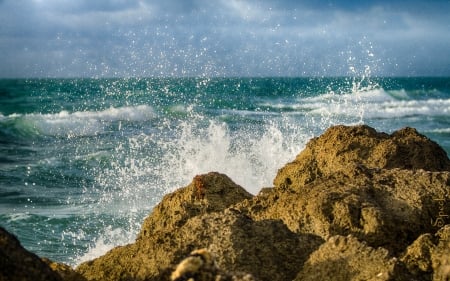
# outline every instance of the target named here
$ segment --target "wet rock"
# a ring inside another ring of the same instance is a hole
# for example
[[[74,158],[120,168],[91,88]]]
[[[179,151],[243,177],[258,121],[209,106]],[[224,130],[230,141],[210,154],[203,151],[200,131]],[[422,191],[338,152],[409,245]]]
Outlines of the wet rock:
[[[39,257],[23,248],[17,238],[4,229],[0,227],[0,280],[5,281],[27,280],[34,281],[61,281],[63,280],[59,274],[55,272],[43,261]]]
[[[359,280],[413,280],[410,274],[403,265],[395,258],[389,257],[388,251],[382,248],[375,249],[368,246],[354,237],[350,236],[345,237],[341,236],[333,236],[317,250],[311,255],[297,276],[294,280],[298,281],[319,280],[347,281],[352,280],[354,281]]]
[[[444,197],[449,188],[450,172],[439,172],[413,171],[392,169],[392,170],[375,171],[353,178],[338,176],[317,181],[297,191],[291,191],[281,192],[276,190],[262,198],[257,197],[239,204],[238,208],[256,220],[267,219],[281,219],[292,231],[318,235],[325,239],[334,235],[347,235],[351,234],[366,242],[373,247],[383,246],[395,254],[401,252],[421,234],[435,232],[436,228],[431,222],[435,221],[439,216],[440,211],[434,199]],[[446,214],[450,214],[450,205],[446,204],[442,212]]]

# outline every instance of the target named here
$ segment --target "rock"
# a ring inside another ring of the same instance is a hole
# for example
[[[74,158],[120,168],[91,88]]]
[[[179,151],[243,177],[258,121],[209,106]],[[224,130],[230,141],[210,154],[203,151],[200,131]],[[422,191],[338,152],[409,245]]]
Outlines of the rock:
[[[294,278],[303,263],[311,252],[323,242],[320,238],[310,235],[299,235],[291,232],[281,221],[273,220],[254,221],[234,209],[227,209],[222,212],[208,213],[191,218],[185,224],[175,231],[165,233],[159,232],[150,237],[138,239],[136,243],[114,249],[102,257],[79,266],[78,271],[89,280],[168,280],[179,262],[191,252],[196,249],[205,248],[215,256],[218,267],[231,276],[236,275],[232,272],[243,272],[251,275],[260,280],[288,280]]]
[[[179,249],[175,239],[180,229],[189,219],[202,214],[222,211],[229,206],[252,196],[225,175],[214,172],[208,174],[196,176],[189,185],[166,195],[145,220],[135,243],[121,247],[114,248],[104,256],[80,265],[76,270],[89,280],[160,280],[159,277],[169,281],[168,273],[173,265],[191,252],[195,248]],[[203,248],[208,245],[200,244],[197,248]]]
[[[352,178],[356,170],[362,167],[369,169],[400,169],[415,170],[422,169],[428,171],[450,171],[450,161],[445,152],[439,145],[422,135],[412,128],[405,128],[388,135],[384,133],[379,133],[369,126],[363,125],[359,126],[337,126],[329,128],[324,134],[317,138],[312,139],[294,161],[288,164],[280,170],[274,181],[276,188],[288,188],[296,190],[317,179],[326,178],[337,173],[341,173]]]
[[[180,230],[179,236],[182,240],[178,241],[178,245],[185,245],[189,248],[191,244],[197,248],[203,246],[209,249],[217,258],[217,263],[219,267],[231,272],[246,272],[261,280],[293,280],[306,258],[324,241],[316,236],[296,234],[292,232],[279,220],[268,220],[254,221],[245,215],[233,209],[228,209],[223,212],[210,214],[193,218]],[[200,237],[202,241],[198,241]]]
[[[347,281],[366,280],[403,280],[407,281],[412,280],[411,276],[402,263],[395,258],[389,257],[388,251],[382,248],[375,249],[368,246],[363,242],[360,242],[357,238],[350,236],[345,237],[341,236],[333,236],[309,257],[302,269],[294,280],[298,281],[319,280]]]
[[[165,196],[159,204],[155,207],[150,215],[145,219],[138,239],[151,236],[158,231],[166,232],[180,227],[190,218],[205,213],[216,212],[221,211],[230,206],[245,199],[251,198],[253,196],[243,188],[232,181],[228,176],[216,172],[212,172],[204,175],[197,175],[189,185]]]
[[[259,195],[251,200],[247,200],[239,204],[238,208],[256,220],[269,219],[280,219],[288,226],[291,231],[318,235],[325,239],[331,236],[338,235],[345,236],[351,234],[366,242],[373,247],[385,247],[394,254],[400,253],[420,235],[424,233],[434,233],[436,229],[431,222],[438,218],[440,210],[434,199],[443,197],[448,191],[450,179],[450,172],[409,171],[393,169],[394,170],[368,171],[354,178],[350,178],[339,175],[330,178],[319,180],[297,191],[281,191],[275,190],[261,199]],[[450,214],[450,204],[444,207],[443,213]]]
[[[171,274],[170,281],[177,281],[189,280],[202,281],[208,281],[212,280],[219,281],[257,281],[252,275],[243,273],[230,274],[219,269],[216,264],[215,259],[212,253],[205,249],[201,249],[194,251],[186,258],[179,263]]]
[[[417,279],[440,281],[445,281],[450,280],[450,224],[443,227],[434,235],[428,233],[422,235],[410,245],[402,256],[401,259],[406,265],[410,272],[414,274]]]
[[[435,221],[442,214],[450,214],[450,205],[444,203],[441,207],[435,199],[447,197],[450,183],[449,161],[444,151],[433,142],[411,129],[404,129],[390,135],[379,133],[367,126],[352,127],[339,126],[328,129],[321,137],[312,140],[293,162],[280,169],[274,181],[275,187],[270,191],[266,190],[252,199],[241,202],[235,207],[256,220],[273,219],[281,219],[293,232],[314,234],[326,239],[335,235],[352,235],[374,247],[385,247],[393,255],[399,254],[421,234],[436,232],[436,227],[429,221]]]
[[[55,272],[43,261],[39,257],[23,248],[17,238],[0,227],[0,280],[5,281],[27,280],[34,281],[61,281],[63,280],[59,274]]]
[[[431,256],[432,249],[436,248],[436,240],[433,234],[427,233],[422,235],[407,248],[405,252],[401,258],[401,261],[405,263],[409,271],[417,277],[420,276],[426,280],[431,280],[432,274],[433,272]]]

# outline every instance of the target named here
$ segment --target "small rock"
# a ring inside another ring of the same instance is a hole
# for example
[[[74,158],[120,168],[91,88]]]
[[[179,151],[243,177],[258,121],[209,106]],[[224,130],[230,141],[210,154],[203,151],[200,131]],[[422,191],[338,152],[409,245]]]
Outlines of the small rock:
[[[257,281],[251,274],[241,273],[228,273],[221,270],[216,265],[213,254],[206,249],[194,250],[187,258],[186,258],[177,265],[171,276],[171,281],[182,281],[186,280],[205,281],[215,280],[216,281]]]
[[[139,237],[140,238],[148,237],[159,231],[165,231],[180,227],[190,218],[205,213],[216,212],[221,211],[228,207],[241,201],[253,197],[245,189],[235,183],[226,175],[215,172],[212,172],[207,174],[195,176],[191,184],[166,195],[159,204],[155,207],[150,215],[144,221]]]

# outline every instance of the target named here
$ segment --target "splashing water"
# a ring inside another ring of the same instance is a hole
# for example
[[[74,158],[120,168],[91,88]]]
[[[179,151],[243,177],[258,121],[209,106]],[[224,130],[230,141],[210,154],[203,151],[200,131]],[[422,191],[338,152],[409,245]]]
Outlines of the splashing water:
[[[101,255],[113,247],[133,242],[144,219],[165,194],[190,183],[194,175],[214,171],[225,173],[254,195],[263,187],[271,186],[278,169],[294,159],[309,140],[335,124],[366,124],[387,132],[409,125],[428,133],[446,148],[450,148],[448,134],[450,126],[450,92],[447,80],[370,79],[370,68],[363,76],[344,78],[232,78],[197,78],[122,80],[78,80],[72,86],[71,81],[30,81],[27,87],[35,90],[15,100],[14,106],[6,108],[7,101],[0,103],[0,141],[4,144],[0,149],[0,223],[15,233],[27,248],[43,256],[74,265]],[[59,102],[58,107],[48,103],[52,97]],[[81,95],[79,89],[89,89]]]

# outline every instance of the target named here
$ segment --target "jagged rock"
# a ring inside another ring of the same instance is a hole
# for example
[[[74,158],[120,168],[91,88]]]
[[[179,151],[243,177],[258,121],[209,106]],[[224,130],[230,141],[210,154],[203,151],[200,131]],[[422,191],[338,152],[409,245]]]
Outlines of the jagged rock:
[[[411,129],[404,129],[390,135],[379,133],[367,126],[351,127],[339,126],[331,128],[320,137],[312,140],[294,162],[288,164],[280,170],[274,182],[275,188],[267,190],[255,197],[238,204],[237,208],[256,220],[269,219],[281,219],[292,231],[318,235],[325,239],[334,235],[352,235],[374,247],[385,247],[394,255],[400,253],[420,235],[424,233],[432,233],[437,229],[429,222],[437,219],[440,212],[450,214],[450,204],[439,207],[436,198],[445,198],[450,186],[450,171],[435,171],[448,169],[448,159],[444,151],[433,142]]]
[[[148,237],[159,231],[166,232],[181,226],[190,218],[200,214],[221,211],[228,207],[241,201],[253,197],[245,189],[235,183],[226,175],[214,172],[203,175],[197,175],[189,185],[172,193],[166,195],[159,204],[155,207],[150,215],[145,219],[138,238]]]
[[[139,239],[133,244],[114,249],[104,256],[90,262],[81,265],[77,270],[89,280],[169,280],[170,274],[178,263],[192,251],[201,248],[206,248],[217,257],[217,265],[226,272],[246,272],[261,280],[288,280],[294,278],[299,269],[310,253],[323,242],[320,238],[310,235],[299,235],[291,232],[281,221],[273,220],[254,221],[234,209],[226,209],[225,211],[201,215],[189,219],[185,224],[175,231],[167,232],[159,232],[153,236]]]
[[[399,169],[416,170],[421,169],[429,171],[450,171],[450,162],[444,150],[436,143],[422,135],[412,128],[407,128],[397,131],[390,135],[378,132],[369,126],[362,125],[360,126],[335,126],[330,128],[320,137],[312,139],[294,161],[288,164],[280,170],[274,181],[275,187],[280,188],[287,188],[297,190],[317,179],[326,178],[337,173],[341,173],[349,177],[353,177],[356,170],[362,167],[369,169]]]
[[[0,227],[0,280],[5,281],[14,281],[18,280],[25,281],[29,280],[30,281],[61,281],[63,280],[59,274],[55,272],[43,261],[39,257],[23,248],[17,238],[4,229]]]
[[[368,246],[363,242],[360,242],[357,238],[350,236],[333,236],[317,250],[313,252],[297,276],[294,280],[298,281],[319,280],[347,281],[368,280],[403,280],[408,281],[413,280],[410,274],[403,265],[395,258],[389,257],[387,250],[381,248],[375,249]]]
[[[393,254],[401,252],[422,233],[433,233],[436,229],[430,222],[435,220],[439,215],[439,209],[433,198],[442,198],[448,191],[450,179],[450,172],[433,172],[398,170],[394,170],[371,171],[356,178],[337,177],[320,180],[297,191],[290,191],[282,192],[274,190],[263,197],[257,196],[253,199],[242,202],[238,208],[256,220],[265,219],[280,219],[294,232],[310,233],[318,235],[325,239],[334,235],[353,235],[375,247],[382,246],[390,250]],[[446,214],[450,213],[450,205],[443,208]]]

